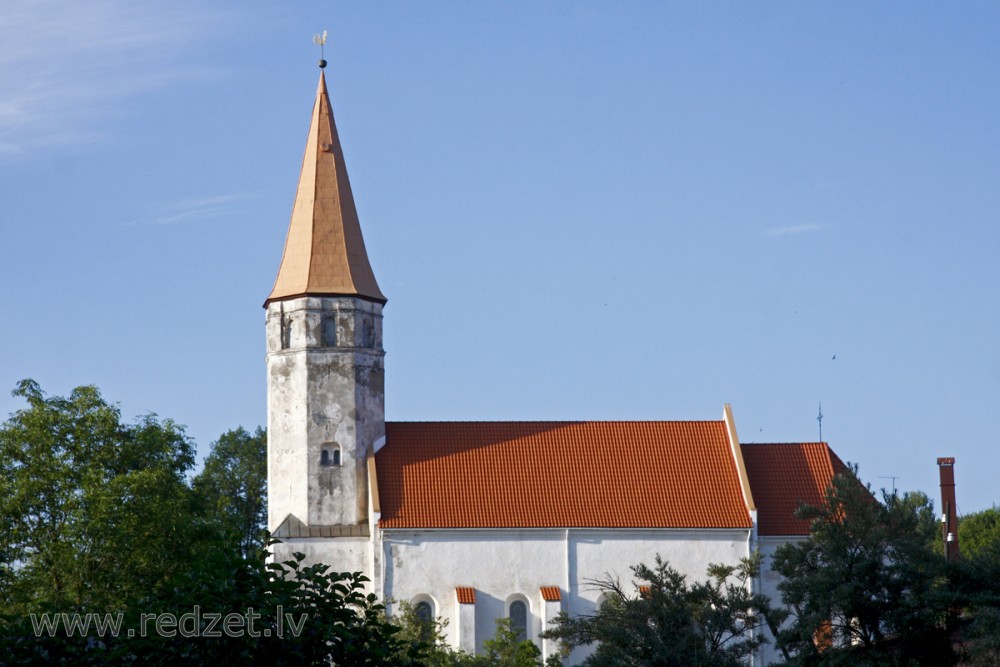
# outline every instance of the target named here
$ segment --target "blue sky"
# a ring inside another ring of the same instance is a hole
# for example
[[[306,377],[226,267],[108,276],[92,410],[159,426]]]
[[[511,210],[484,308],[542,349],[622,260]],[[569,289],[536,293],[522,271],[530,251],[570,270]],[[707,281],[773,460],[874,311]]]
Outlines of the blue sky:
[[[186,425],[202,451],[226,429],[265,423],[263,304],[278,268],[318,74],[312,34],[329,29],[327,78],[371,260],[384,294],[388,419],[718,419],[729,401],[743,442],[815,441],[818,403],[823,404],[823,436],[874,485],[923,490],[938,499],[936,456],[956,456],[959,508],[966,513],[1000,502],[995,426],[1000,395],[1000,223],[1000,5],[935,3],[381,2],[163,2],[8,0],[0,11],[0,266],[4,284],[0,338],[0,416],[20,407],[7,393],[21,377],[34,377],[51,394],[94,383],[130,417],[150,410]]]

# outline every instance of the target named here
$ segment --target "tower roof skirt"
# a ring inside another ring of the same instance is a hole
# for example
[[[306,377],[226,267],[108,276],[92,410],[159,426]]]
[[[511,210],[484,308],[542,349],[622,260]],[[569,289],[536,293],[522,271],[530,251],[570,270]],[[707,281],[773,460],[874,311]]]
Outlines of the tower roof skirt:
[[[320,296],[354,296],[381,303],[386,301],[378,286],[368,259],[342,150],[332,112],[324,76],[321,72],[296,195],[281,263],[273,289],[265,303],[309,295]]]

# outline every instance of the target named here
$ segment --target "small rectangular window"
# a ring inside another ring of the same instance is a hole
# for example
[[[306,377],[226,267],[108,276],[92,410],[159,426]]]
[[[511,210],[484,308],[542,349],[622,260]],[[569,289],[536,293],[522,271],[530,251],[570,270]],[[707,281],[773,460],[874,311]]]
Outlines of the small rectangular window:
[[[334,347],[338,345],[337,326],[336,316],[324,318],[322,324],[322,344],[327,347]]]

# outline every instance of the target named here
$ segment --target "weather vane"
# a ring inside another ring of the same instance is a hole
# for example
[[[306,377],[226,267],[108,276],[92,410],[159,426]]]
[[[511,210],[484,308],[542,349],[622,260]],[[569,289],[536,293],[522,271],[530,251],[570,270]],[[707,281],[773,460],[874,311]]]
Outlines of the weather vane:
[[[326,67],[327,62],[324,58],[324,48],[327,38],[327,32],[325,29],[322,34],[315,34],[313,37],[313,43],[320,47],[321,57],[317,64],[321,69]]]
[[[819,426],[819,441],[822,442],[822,421],[823,417],[821,403],[820,401],[817,419]]]

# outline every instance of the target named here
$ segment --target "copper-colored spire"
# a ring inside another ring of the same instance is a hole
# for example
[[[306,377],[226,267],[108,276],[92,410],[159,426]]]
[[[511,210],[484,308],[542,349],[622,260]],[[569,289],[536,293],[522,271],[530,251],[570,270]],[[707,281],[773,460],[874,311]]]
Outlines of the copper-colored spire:
[[[308,295],[321,296],[356,296],[381,303],[386,301],[378,286],[368,259],[349,181],[343,154],[332,113],[324,76],[321,72],[301,173],[282,259],[275,285],[265,304],[275,301]]]

